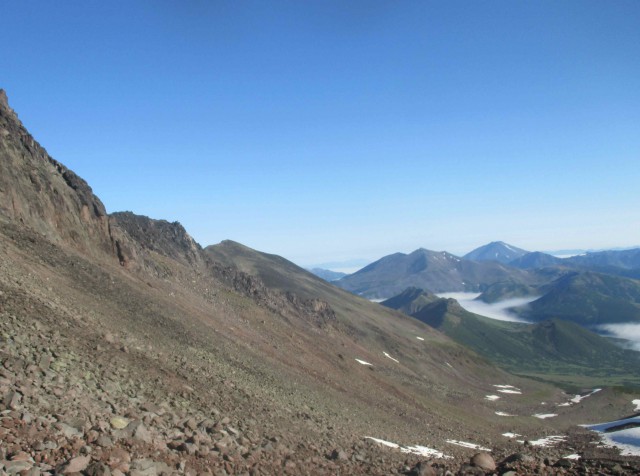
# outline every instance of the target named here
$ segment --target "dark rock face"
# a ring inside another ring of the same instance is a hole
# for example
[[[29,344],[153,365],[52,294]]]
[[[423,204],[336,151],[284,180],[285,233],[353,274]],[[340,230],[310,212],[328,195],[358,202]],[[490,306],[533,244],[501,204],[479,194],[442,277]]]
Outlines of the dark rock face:
[[[118,212],[110,215],[109,220],[112,238],[117,256],[123,266],[137,268],[154,268],[154,264],[147,255],[151,252],[173,259],[185,265],[200,268],[204,263],[201,246],[189,235],[181,224],[177,222],[171,223],[164,220],[156,220],[129,212]]]
[[[103,204],[93,193],[88,184],[74,173],[48,155],[46,151],[29,133],[19,120],[17,114],[10,108],[4,91],[0,91],[0,215],[19,222],[42,234],[52,241],[67,244],[87,254],[106,253],[112,254],[113,250],[109,232],[108,218]]]

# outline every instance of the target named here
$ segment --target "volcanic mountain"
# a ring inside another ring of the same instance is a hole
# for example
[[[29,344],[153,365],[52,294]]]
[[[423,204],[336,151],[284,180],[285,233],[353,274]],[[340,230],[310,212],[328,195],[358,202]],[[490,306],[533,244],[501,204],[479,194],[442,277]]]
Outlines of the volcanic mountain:
[[[496,261],[503,264],[507,264],[516,259],[528,253],[526,250],[521,249],[500,241],[496,241],[475,249],[463,256],[464,259],[478,261]]]
[[[504,457],[524,448],[501,435],[514,426],[495,415],[496,403],[483,398],[499,384],[518,386],[526,397],[503,401],[504,408],[526,416],[538,411],[540,398],[551,404],[567,399],[557,388],[506,374],[438,331],[410,317],[347,293],[283,259],[228,242],[204,250],[179,223],[156,220],[129,212],[109,214],[86,182],[53,158],[28,133],[0,91],[0,407],[0,470],[8,473],[115,474],[389,474],[422,464],[456,472],[478,450],[452,443],[461,437],[493,450],[502,470],[514,466],[521,471],[525,462],[511,463]],[[582,440],[585,455],[615,457],[615,451],[595,448],[585,430],[575,429],[570,407],[566,418],[549,421],[523,416],[517,429],[531,438],[568,431],[581,436],[548,451],[547,457],[556,460]],[[623,393],[604,392],[591,400],[602,416],[617,417],[621,411],[603,404],[629,400]],[[408,454],[365,437],[375,437],[403,445]],[[423,459],[428,446],[454,458],[431,452],[430,463]]]

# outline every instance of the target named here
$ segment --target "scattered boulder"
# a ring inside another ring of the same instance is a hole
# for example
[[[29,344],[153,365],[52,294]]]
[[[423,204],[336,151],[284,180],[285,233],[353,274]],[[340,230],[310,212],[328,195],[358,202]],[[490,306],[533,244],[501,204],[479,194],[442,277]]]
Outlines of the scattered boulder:
[[[60,473],[64,474],[77,473],[85,470],[89,464],[91,460],[91,456],[79,456],[70,460],[60,469]]]
[[[414,466],[409,473],[410,476],[436,476],[437,472],[430,463],[425,461],[421,461]]]
[[[497,468],[494,460],[492,456],[485,452],[481,452],[474,455],[471,459],[471,465],[482,469],[486,471],[493,471]]]
[[[349,457],[347,453],[343,451],[338,449],[334,449],[330,455],[330,459],[338,461],[345,461],[349,459]]]
[[[128,419],[121,417],[117,416],[112,418],[111,417],[110,423],[112,428],[118,430],[126,428],[129,423]]]

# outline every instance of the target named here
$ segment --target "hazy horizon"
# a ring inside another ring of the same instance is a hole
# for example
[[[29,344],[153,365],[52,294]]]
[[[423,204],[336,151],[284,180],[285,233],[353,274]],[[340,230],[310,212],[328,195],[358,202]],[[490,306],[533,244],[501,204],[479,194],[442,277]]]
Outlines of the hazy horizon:
[[[370,261],[395,252],[410,252],[421,247],[460,255],[496,239],[532,251],[629,247],[640,245],[640,194],[636,193],[640,174],[640,61],[640,1],[547,1],[531,2],[389,2],[385,1],[325,2],[133,2],[125,4],[70,2],[10,2],[3,6],[0,86],[30,132],[54,157],[88,181],[109,212],[128,210],[154,218],[180,222],[203,247],[228,238],[304,265],[357,258]]]

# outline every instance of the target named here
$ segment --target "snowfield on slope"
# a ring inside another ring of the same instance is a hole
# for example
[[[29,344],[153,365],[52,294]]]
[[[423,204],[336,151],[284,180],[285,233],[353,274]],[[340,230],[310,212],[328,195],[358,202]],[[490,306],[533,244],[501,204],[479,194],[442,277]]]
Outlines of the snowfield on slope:
[[[404,453],[408,453],[426,457],[432,457],[444,459],[448,459],[452,456],[448,456],[441,452],[437,450],[427,447],[419,445],[409,446],[405,447],[395,443],[377,438],[368,436],[365,437],[365,438],[376,442],[382,445],[395,449],[400,449]]]

